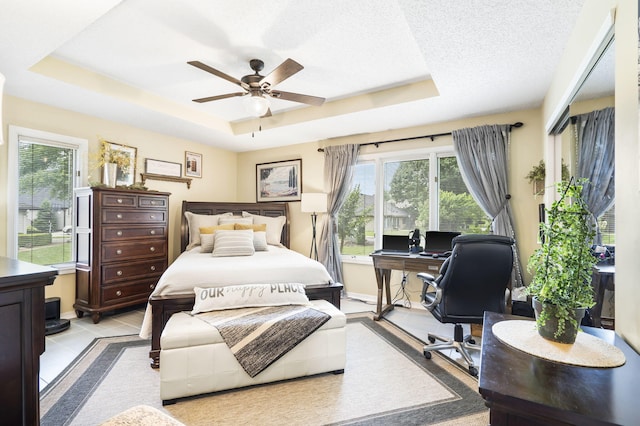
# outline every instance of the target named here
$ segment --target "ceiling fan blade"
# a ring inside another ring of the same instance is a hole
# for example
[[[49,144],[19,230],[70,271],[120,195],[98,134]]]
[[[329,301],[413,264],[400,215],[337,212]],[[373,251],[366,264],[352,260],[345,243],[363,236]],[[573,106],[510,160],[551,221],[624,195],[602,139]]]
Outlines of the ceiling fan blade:
[[[315,106],[320,106],[325,102],[325,98],[312,96],[282,91],[271,91],[269,94],[273,97],[279,99],[297,102],[303,103]]]
[[[289,58],[281,64],[269,74],[263,78],[260,82],[261,86],[268,85],[272,87],[276,85],[286,79],[298,72],[304,68],[302,65],[293,60]]]
[[[214,96],[196,99],[193,100],[193,102],[203,103],[222,99],[234,97],[243,96],[247,94],[244,92],[235,92],[237,93],[232,93]]]
[[[238,85],[248,90],[249,86],[245,83],[244,83],[237,79],[227,74],[213,68],[199,61],[190,61],[186,63],[202,70],[210,73],[216,76]]]

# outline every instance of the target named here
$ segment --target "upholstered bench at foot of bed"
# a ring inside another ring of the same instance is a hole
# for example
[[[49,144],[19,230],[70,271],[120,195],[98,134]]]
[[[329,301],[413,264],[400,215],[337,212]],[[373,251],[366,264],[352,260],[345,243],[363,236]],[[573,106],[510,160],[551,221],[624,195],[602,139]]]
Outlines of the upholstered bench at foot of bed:
[[[346,335],[345,331],[346,319],[345,315],[330,303],[324,300],[311,300],[314,308],[332,315],[330,320],[291,350],[252,379],[243,369],[222,339],[218,332],[205,322],[186,313],[176,313],[168,321],[161,335],[160,368],[160,395],[164,405],[172,403],[179,398],[311,375],[330,372],[343,373],[346,361]]]

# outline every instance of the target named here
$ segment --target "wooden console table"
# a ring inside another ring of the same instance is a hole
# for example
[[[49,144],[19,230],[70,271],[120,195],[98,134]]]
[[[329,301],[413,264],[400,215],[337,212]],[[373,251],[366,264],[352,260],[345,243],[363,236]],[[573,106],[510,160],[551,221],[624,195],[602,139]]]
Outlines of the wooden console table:
[[[510,319],[529,319],[522,317],[486,312],[484,318],[481,365],[479,379],[479,391],[490,410],[490,424],[495,425],[614,425],[627,425],[638,424],[637,392],[640,381],[640,356],[613,331],[583,326],[583,331],[603,339],[621,349],[626,358],[626,364],[615,368],[594,368],[574,366],[548,361],[515,349],[499,341],[492,333],[493,323]]]
[[[392,270],[397,270],[415,272],[426,272],[437,276],[440,268],[446,259],[443,257],[435,258],[428,256],[422,256],[418,254],[402,255],[397,255],[377,253],[371,253],[378,288],[376,312],[374,316],[374,320],[380,320],[384,314],[394,309],[392,302],[390,291],[390,279]],[[383,294],[386,290],[386,302],[383,307]]]

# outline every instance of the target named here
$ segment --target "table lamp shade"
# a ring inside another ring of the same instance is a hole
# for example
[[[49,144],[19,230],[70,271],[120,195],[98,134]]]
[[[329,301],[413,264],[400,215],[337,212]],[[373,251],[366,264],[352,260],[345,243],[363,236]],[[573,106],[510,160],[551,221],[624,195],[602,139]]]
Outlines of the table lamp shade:
[[[301,196],[301,212],[322,213],[327,211],[327,193],[303,193]]]

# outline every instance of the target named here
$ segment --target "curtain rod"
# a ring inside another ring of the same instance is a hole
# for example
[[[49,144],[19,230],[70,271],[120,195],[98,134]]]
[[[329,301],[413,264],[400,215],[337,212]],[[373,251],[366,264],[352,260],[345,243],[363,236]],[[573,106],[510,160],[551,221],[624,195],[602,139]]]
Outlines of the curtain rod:
[[[360,146],[373,145],[377,147],[382,144],[389,143],[405,141],[420,139],[429,138],[433,141],[438,137],[452,135],[452,132],[441,133],[435,134],[418,136],[396,139],[386,140],[375,142],[371,142],[359,144]],[[518,122],[508,125],[510,130],[513,128],[518,128],[523,126],[523,122]],[[318,148],[317,152],[324,152],[324,148]]]

